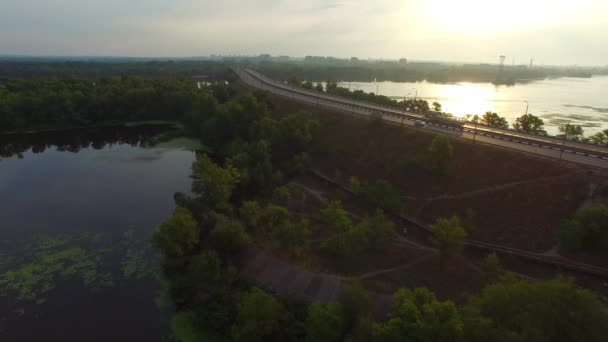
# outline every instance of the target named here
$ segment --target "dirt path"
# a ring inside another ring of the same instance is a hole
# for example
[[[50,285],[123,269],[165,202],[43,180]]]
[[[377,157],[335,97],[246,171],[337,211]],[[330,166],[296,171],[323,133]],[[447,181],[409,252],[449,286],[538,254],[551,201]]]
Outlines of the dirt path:
[[[429,255],[425,255],[414,259],[410,262],[402,266],[379,270],[366,273],[358,276],[352,277],[354,279],[362,279],[371,278],[380,275],[397,271],[404,270],[421,263],[427,260],[434,255],[430,254]]]
[[[239,259],[238,268],[244,277],[261,287],[288,298],[310,302],[326,303],[336,301],[347,278],[325,273],[310,272],[285,262],[264,251],[254,248],[249,248]],[[383,319],[390,311],[392,300],[391,296],[374,293],[370,293],[373,305],[373,313],[376,318]]]
[[[543,177],[534,179],[507,183],[489,186],[475,190],[462,193],[455,195],[446,194],[437,196],[419,199],[417,199],[425,202],[416,209],[416,216],[420,216],[424,209],[430,205],[433,201],[440,200],[449,200],[469,198],[484,194],[502,190],[526,184],[555,180],[574,176],[577,173],[570,173],[557,176]]]

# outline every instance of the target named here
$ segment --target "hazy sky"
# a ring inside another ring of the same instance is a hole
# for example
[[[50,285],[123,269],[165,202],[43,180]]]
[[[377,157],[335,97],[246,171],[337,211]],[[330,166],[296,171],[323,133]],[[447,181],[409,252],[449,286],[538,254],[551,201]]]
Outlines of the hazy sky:
[[[551,64],[608,65],[608,0],[318,0],[299,1],[277,0],[217,0],[0,0],[0,54],[162,56],[196,56],[212,54],[265,54],[298,56],[316,55],[369,58],[397,58],[483,62],[496,62],[501,54],[507,55],[507,62],[526,63],[533,57],[538,63]]]

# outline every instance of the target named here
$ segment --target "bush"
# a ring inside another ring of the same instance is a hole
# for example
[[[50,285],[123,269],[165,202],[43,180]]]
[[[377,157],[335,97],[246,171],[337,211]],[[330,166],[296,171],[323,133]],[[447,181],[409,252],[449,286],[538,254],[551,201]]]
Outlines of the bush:
[[[224,254],[227,255],[240,251],[248,245],[250,241],[250,237],[245,231],[243,227],[239,222],[224,216],[219,216],[215,226],[210,233],[210,237],[213,247]]]

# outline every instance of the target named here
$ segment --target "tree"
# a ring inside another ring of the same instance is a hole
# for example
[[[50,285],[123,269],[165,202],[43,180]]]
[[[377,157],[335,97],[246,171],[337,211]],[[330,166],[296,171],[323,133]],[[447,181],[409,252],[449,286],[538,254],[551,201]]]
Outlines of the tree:
[[[435,224],[431,226],[434,237],[434,243],[437,247],[439,249],[440,263],[443,266],[446,260],[454,256],[459,251],[463,244],[467,234],[461,223],[459,217],[454,216],[449,219],[438,219]]]
[[[356,227],[352,227],[345,231],[337,234],[322,242],[321,247],[322,251],[333,256],[342,258],[355,257],[362,253],[368,247],[367,234],[367,226],[363,225],[357,225]]]
[[[374,202],[382,209],[389,212],[396,212],[400,211],[403,207],[403,203],[400,195],[388,181],[382,179],[378,179],[374,184],[367,187],[366,193],[370,200]]]
[[[499,259],[495,252],[487,255],[482,264],[482,269],[487,280],[491,281],[496,279],[501,275],[502,271]]]
[[[408,289],[399,289],[393,296],[393,309],[388,321],[377,325],[374,334],[374,340],[383,341],[412,341],[416,342],[435,341],[459,341],[464,331],[464,325],[456,306],[451,301],[439,302],[433,293],[425,288],[417,288],[412,291]]]
[[[596,295],[589,291],[576,287],[572,281],[559,278],[548,281],[536,281],[532,282],[511,277],[507,280],[487,286],[479,295],[470,298],[463,312],[466,333],[464,341],[548,341],[562,342],[570,341],[604,341],[608,319],[608,315]]]
[[[608,254],[608,207],[603,205],[598,205],[584,209],[572,219],[566,221],[559,227],[558,236],[560,243],[564,248],[572,250],[584,249],[590,252]]]
[[[512,127],[517,130],[529,133],[542,134],[546,134],[546,132],[543,128],[544,124],[543,120],[538,117],[531,114],[526,114],[518,117]]]
[[[433,110],[437,112],[441,112],[442,110],[442,105],[438,102],[433,102],[432,104]]]
[[[241,219],[245,224],[248,227],[253,230],[258,230],[259,226],[263,213],[261,207],[257,201],[244,201],[241,206],[239,210],[239,215]]]
[[[345,323],[344,312],[340,305],[333,303],[326,304],[314,303],[308,307],[308,316],[306,322],[306,327],[307,341],[316,342],[338,342],[343,340],[343,336],[345,329]]]
[[[240,222],[222,215],[220,215],[217,219],[215,226],[210,233],[210,237],[213,247],[225,255],[229,255],[233,253],[241,250],[249,244],[250,238],[244,229]]]
[[[231,330],[232,336],[236,341],[263,341],[279,328],[279,323],[284,310],[282,306],[275,297],[258,288],[253,287],[249,292],[245,294],[238,305],[237,314],[237,318]]]
[[[279,242],[283,249],[299,251],[308,245],[310,235],[309,222],[305,220],[296,223],[284,222],[272,228],[272,237]]]
[[[356,326],[359,320],[369,317],[371,313],[372,303],[369,293],[365,290],[360,282],[356,282],[345,285],[339,295],[337,301],[342,309],[346,331],[350,330],[355,326]]]
[[[360,194],[362,190],[362,186],[361,182],[357,177],[353,176],[351,176],[349,180],[350,186],[350,187],[355,194]]]
[[[153,242],[155,246],[161,250],[166,257],[173,258],[177,258],[185,256],[191,253],[199,241],[200,230],[190,211],[181,207],[177,207],[174,213],[170,216],[154,230],[153,237]]]
[[[561,134],[557,136],[564,138],[563,137],[565,136],[565,138],[570,140],[579,141],[582,137],[584,133],[584,131],[581,125],[571,125],[567,124],[569,125],[562,125],[558,127],[559,130]]]
[[[327,208],[321,210],[321,214],[331,230],[335,233],[343,233],[351,229],[353,225],[353,223],[348,214],[342,207],[341,201],[332,201]]]
[[[288,222],[290,214],[288,209],[284,207],[272,204],[269,204],[265,210],[262,219],[262,225],[265,230],[270,230],[274,227],[282,224]]]
[[[476,228],[476,213],[473,209],[469,208],[465,211],[464,217],[461,222],[463,227],[467,233],[467,235],[470,235]]]
[[[606,145],[608,142],[608,137],[605,133],[601,132],[599,132],[594,135],[590,137],[590,141],[595,144],[602,145]]]
[[[189,288],[198,289],[203,286],[209,287],[214,285],[219,282],[222,275],[221,260],[215,251],[209,250],[211,251],[204,251],[197,255],[191,257],[183,281]]]
[[[197,155],[192,167],[192,176],[193,180],[192,187],[193,192],[199,195],[200,201],[210,209],[219,209],[224,208],[229,205],[229,200],[233,190],[239,180],[239,175],[237,170],[231,167],[223,168],[214,163],[204,154]]]
[[[318,82],[315,87],[315,90],[319,92],[323,92],[324,90],[323,86],[321,82]]]
[[[273,190],[272,197],[273,201],[278,202],[286,202],[290,200],[291,198],[291,194],[288,188],[284,186],[279,186],[281,187],[277,187]]]
[[[383,211],[381,209],[377,209],[375,213],[372,217],[366,217],[359,225],[366,226],[363,228],[367,233],[367,237],[369,248],[375,250],[382,250],[389,246],[392,242],[397,233],[395,224],[386,218]]]
[[[435,171],[439,174],[444,174],[447,169],[449,161],[453,158],[453,148],[449,140],[446,136],[441,135],[437,135],[432,141],[429,150],[433,163]]]
[[[506,119],[502,117],[501,117],[496,113],[491,112],[487,112],[480,118],[480,123],[493,127],[508,129],[509,125]]]

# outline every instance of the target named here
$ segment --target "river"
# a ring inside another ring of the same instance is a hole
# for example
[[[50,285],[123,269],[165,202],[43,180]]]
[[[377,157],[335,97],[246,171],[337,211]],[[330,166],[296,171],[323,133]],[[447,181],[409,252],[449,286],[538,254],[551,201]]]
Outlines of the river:
[[[0,142],[0,341],[165,341],[169,333],[167,314],[157,308],[154,301],[159,288],[154,276],[158,256],[149,243],[152,230],[174,210],[173,194],[178,191],[187,193],[190,188],[190,167],[195,157],[194,152],[175,146],[144,148],[144,142],[158,132],[143,131],[139,128],[96,130],[88,132],[48,134],[42,139],[38,136],[20,137],[11,141],[4,137]]]
[[[571,120],[571,124],[575,124],[583,126],[586,136],[608,128],[608,76],[588,78],[558,78],[519,84],[512,86],[497,86],[487,83],[472,83],[438,84],[425,82],[409,83],[387,82],[351,82],[351,90],[360,89],[366,92],[375,92],[377,88],[379,94],[401,99],[405,96],[410,97],[418,96],[431,102],[437,101],[442,104],[443,111],[451,113],[459,118],[469,114],[482,114],[487,111],[493,111],[507,118],[511,125],[518,116],[525,114],[527,100],[529,105],[528,112],[541,117],[545,123],[545,127],[549,134],[558,134],[558,125],[564,125]],[[348,82],[342,82],[339,86],[348,87]]]

